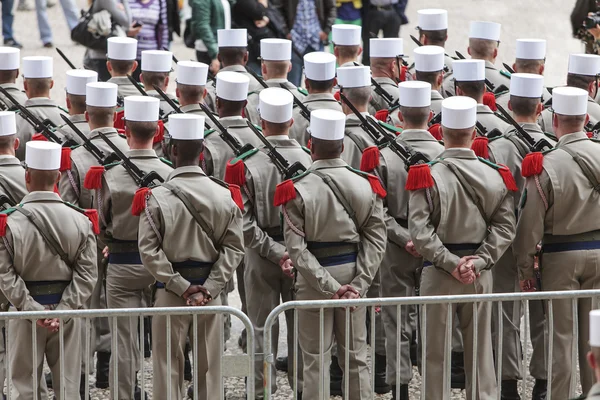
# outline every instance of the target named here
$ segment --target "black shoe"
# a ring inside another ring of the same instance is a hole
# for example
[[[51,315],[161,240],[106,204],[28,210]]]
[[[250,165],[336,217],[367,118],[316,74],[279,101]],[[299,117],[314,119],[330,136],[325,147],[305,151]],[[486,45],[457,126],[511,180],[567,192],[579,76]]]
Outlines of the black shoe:
[[[184,355],[184,380],[188,381],[192,381],[192,371],[190,359],[189,354],[189,350],[187,346],[186,347]]]
[[[139,386],[137,386],[135,387],[134,396],[134,400],[141,400],[142,396],[142,392]],[[147,400],[148,400],[148,395],[145,391],[144,393],[144,399]]]
[[[80,384],[80,398],[81,400],[85,400],[85,392],[86,382],[87,376],[84,374],[81,375]]]
[[[46,42],[48,43],[44,43],[43,46],[45,48],[52,48],[54,47],[52,42]]]
[[[547,396],[547,380],[537,379],[536,379],[532,394],[532,400],[545,400]]]
[[[342,392],[343,372],[339,364],[337,356],[331,356],[330,377],[330,395],[335,396],[343,396]]]
[[[408,384],[401,384],[400,387],[400,395],[399,399],[402,400],[409,400],[409,388]],[[392,399],[390,400],[396,400],[397,398],[397,394],[396,387],[394,384],[392,387]]]
[[[418,355],[419,355],[418,351],[417,336],[415,332],[413,332],[412,339],[410,345],[410,352],[411,362],[412,366],[418,366]]]
[[[381,355],[375,354],[375,393],[380,394],[386,394],[391,391],[391,387],[386,382],[386,355]]]
[[[464,352],[452,352],[451,359],[451,388],[456,389],[465,389],[466,378],[464,368]]]
[[[13,39],[7,39],[5,40],[4,41],[4,45],[7,46],[16,48],[20,49],[23,47],[20,43]]]
[[[151,356],[151,346],[152,340],[151,333],[151,317],[144,317],[144,331],[145,335],[144,340],[144,357],[146,358],[150,358]]]
[[[276,358],[275,366],[277,371],[288,372],[288,358],[287,356],[285,357],[280,357]]]
[[[238,344],[239,346],[245,354],[247,351],[247,336],[246,329],[245,329],[243,330],[242,330],[241,334],[238,340]]]
[[[297,392],[297,400],[302,400],[302,392]]]
[[[51,373],[47,373],[45,376],[45,377],[47,388],[51,389],[53,388],[53,384],[52,375]]]
[[[105,389],[109,387],[109,366],[110,362],[111,354],[110,352],[97,352],[96,373],[96,380],[95,387],[99,389]]]
[[[501,400],[522,400],[518,392],[518,380],[502,380],[501,387]]]

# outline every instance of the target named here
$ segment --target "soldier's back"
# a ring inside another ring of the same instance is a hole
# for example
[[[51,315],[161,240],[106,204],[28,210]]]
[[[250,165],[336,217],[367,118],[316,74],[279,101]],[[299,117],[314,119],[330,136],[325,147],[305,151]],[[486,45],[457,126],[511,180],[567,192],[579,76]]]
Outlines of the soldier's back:
[[[8,83],[0,84],[0,87],[4,88],[19,104],[24,105],[27,100],[27,96],[25,92],[20,89],[16,84]],[[0,101],[6,105],[11,109],[14,109],[13,102],[4,95],[0,93]]]
[[[328,93],[321,93],[317,94],[310,94],[306,96],[303,103],[308,109],[310,111],[321,109],[327,109],[331,110],[342,111],[341,105],[336,101],[332,94]],[[294,123],[290,130],[290,137],[298,141],[303,146],[307,146],[310,135],[306,132],[309,125],[309,121],[301,115],[299,107],[294,107],[293,114]]]
[[[0,156],[0,195],[4,195],[8,197],[13,204],[20,202],[23,197],[28,193],[25,182],[25,170],[18,159],[16,157],[8,156]]]
[[[117,91],[119,97],[124,98],[130,96],[140,95],[140,93],[135,86],[131,83],[127,77],[113,77],[107,81],[110,83],[113,83],[117,85],[118,93]]]
[[[68,116],[68,112],[64,109],[58,106],[56,102],[48,98],[33,98],[27,100],[24,105],[27,109],[29,111],[42,122],[48,120],[57,127],[65,124],[60,115]],[[32,136],[36,133],[33,127],[17,112],[17,136],[20,140],[20,145],[16,152],[19,159],[23,160],[25,155],[25,144],[31,140]]]
[[[57,136],[75,141],[78,144],[82,144],[83,140],[78,136],[70,126],[63,122],[58,128],[56,132]],[[71,122],[76,126],[79,131],[81,131],[84,135],[88,136],[90,131],[89,125],[85,118],[85,114],[79,114],[77,115],[72,115],[68,117]]]

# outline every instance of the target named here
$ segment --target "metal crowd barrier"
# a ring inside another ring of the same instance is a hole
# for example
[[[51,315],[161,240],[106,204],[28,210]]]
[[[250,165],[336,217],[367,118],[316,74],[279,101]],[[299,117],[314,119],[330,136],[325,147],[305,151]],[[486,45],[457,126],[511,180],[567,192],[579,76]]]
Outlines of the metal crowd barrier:
[[[193,315],[193,332],[197,331],[198,315],[217,314],[221,315],[228,314],[236,317],[245,325],[247,336],[247,353],[238,355],[224,355],[224,331],[220,328],[220,340],[218,345],[222,355],[220,389],[220,398],[224,400],[224,377],[247,377],[246,389],[247,399],[254,399],[255,390],[254,385],[254,332],[249,318],[238,309],[226,306],[207,306],[205,307],[171,307],[131,309],[73,310],[30,312],[0,312],[0,319],[6,322],[19,319],[32,320],[32,346],[36,341],[37,334],[35,319],[59,318],[62,326],[62,319],[81,318],[85,331],[89,333],[91,321],[95,318],[108,317],[114,326],[119,317],[139,318],[140,331],[139,336],[141,353],[139,369],[140,377],[140,384],[142,391],[145,378],[144,360],[143,353],[144,328],[143,317],[167,316],[166,328],[169,332],[171,325],[171,317],[181,315]],[[11,400],[11,370],[10,361],[11,343],[7,333],[6,352],[7,400]],[[64,371],[64,331],[59,329],[60,370]],[[90,363],[86,361],[85,376],[85,400],[90,400],[89,376],[90,372]],[[38,400],[37,392],[39,383],[35,371],[32,378],[33,399]],[[193,367],[198,364],[198,343],[194,339],[192,348],[193,360]],[[84,350],[82,357],[90,354],[90,335],[85,335]],[[111,351],[113,355],[117,355],[117,335],[111,335]],[[171,352],[171,342],[167,340],[167,371],[171,370],[170,356]],[[197,375],[194,374],[193,382],[194,388],[194,398],[198,399],[198,388]],[[118,368],[114,368],[113,372],[114,382],[118,382],[119,373]],[[60,373],[60,388],[65,389],[64,374]],[[161,377],[167,379],[169,394],[167,400],[181,400],[171,398],[169,377]],[[33,366],[37,364],[37,353],[33,350],[32,355]],[[118,390],[113,390],[114,400],[118,400]],[[65,399],[63,391],[61,398]]]
[[[498,332],[502,332],[503,323],[502,302],[524,301],[524,330],[520,336],[524,343],[522,350],[523,357],[522,366],[522,395],[525,396],[527,381],[529,328],[528,307],[530,301],[539,300],[547,301],[546,327],[548,331],[548,344],[547,363],[548,389],[547,400],[551,400],[553,345],[553,300],[571,300],[574,312],[574,333],[578,325],[576,312],[578,299],[600,297],[600,289],[594,290],[584,290],[543,292],[469,295],[421,296],[416,297],[340,300],[289,301],[276,307],[267,318],[264,328],[264,355],[255,355],[264,357],[264,386],[265,400],[272,399],[271,387],[272,381],[271,364],[275,362],[275,356],[271,351],[273,325],[285,311],[293,311],[294,337],[298,338],[298,310],[309,309],[320,309],[318,333],[315,326],[315,340],[319,340],[321,345],[319,369],[319,400],[323,399],[325,374],[329,374],[329,367],[324,365],[323,332],[324,309],[345,308],[346,354],[345,370],[348,368],[348,340],[350,307],[370,307],[370,346],[371,372],[374,370],[375,350],[375,307],[396,307],[397,324],[397,339],[401,336],[402,306],[419,306],[421,319],[426,320],[427,305],[442,304],[473,303],[473,329],[477,332],[478,320],[476,309],[478,303],[487,302],[497,303]],[[445,336],[446,350],[444,376],[449,377],[451,359],[452,321],[452,307],[448,307]],[[421,371],[421,394],[425,392],[427,362],[425,358],[427,343],[423,341],[421,347]],[[496,356],[497,400],[501,399],[502,356]],[[396,345],[397,354],[396,375],[397,398],[400,399],[400,364],[401,344],[399,339]],[[294,393],[292,399],[297,400],[298,382],[297,369],[298,361],[297,352],[294,352],[294,373],[293,380],[290,384]],[[577,373],[577,336],[574,335],[574,350],[571,357],[573,375]],[[503,347],[502,334],[496,340],[496,355],[502,354]],[[444,395],[450,394],[450,379],[446,379],[444,391]],[[374,373],[371,374],[371,398],[375,398],[374,387]],[[426,330],[432,328],[426,326],[418,328],[421,337],[426,336]],[[576,380],[572,378],[570,391],[573,398]],[[349,381],[344,379],[344,393],[349,393]],[[477,365],[478,351],[473,351],[473,365]],[[474,335],[473,347],[477,350],[477,336]],[[478,399],[477,391],[473,391],[472,400]],[[478,368],[473,368],[473,382]]]

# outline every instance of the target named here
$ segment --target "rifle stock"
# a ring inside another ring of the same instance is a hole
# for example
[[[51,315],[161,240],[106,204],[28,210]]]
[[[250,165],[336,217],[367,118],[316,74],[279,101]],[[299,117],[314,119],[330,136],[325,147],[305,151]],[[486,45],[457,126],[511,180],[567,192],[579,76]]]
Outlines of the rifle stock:
[[[177,113],[183,113],[183,112],[177,104],[170,98],[168,96],[161,88],[156,85],[153,85],[153,87],[157,93],[161,96],[162,99],[166,101],[173,110]]]
[[[292,94],[294,104],[300,108],[300,114],[308,121],[310,121],[310,110],[295,96]],[[290,89],[286,87],[284,83],[280,83],[280,87],[286,90],[291,93]]]
[[[553,147],[547,140],[542,138],[536,142],[534,138],[519,124],[512,117],[501,105],[497,104],[498,110],[508,122],[511,125],[515,128],[518,134],[526,143],[531,151],[534,152],[541,151],[545,149],[552,149]]]
[[[260,85],[264,88],[268,88],[268,86],[262,77],[261,77],[257,74],[250,68],[246,66],[245,68],[248,73],[257,81],[258,81]]]
[[[129,74],[128,73],[127,77],[129,80],[136,88],[140,93],[143,96],[148,96],[148,95],[144,88]]]
[[[103,151],[98,148],[94,143],[65,116],[61,114],[61,117],[65,123],[69,126],[82,141],[83,142],[83,146],[89,153],[93,155],[100,164],[101,165],[105,165],[118,160],[117,156],[113,153],[107,157]]]
[[[220,133],[220,136],[225,143],[231,148],[236,156],[238,156],[244,153],[253,149],[252,145],[248,144],[242,146],[237,139],[228,132],[227,128],[224,127],[220,122],[210,111],[203,103],[199,103],[199,105],[203,111],[209,118]]]

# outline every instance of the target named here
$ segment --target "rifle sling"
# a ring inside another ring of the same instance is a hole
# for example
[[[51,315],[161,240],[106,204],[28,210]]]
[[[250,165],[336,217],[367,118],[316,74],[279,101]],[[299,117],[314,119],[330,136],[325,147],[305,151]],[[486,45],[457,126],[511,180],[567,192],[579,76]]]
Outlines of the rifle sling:
[[[353,209],[350,204],[337,185],[329,176],[317,170],[311,170],[311,172],[321,178],[324,182],[331,190],[338,201],[339,201],[354,223],[358,231],[360,231],[360,225],[357,220],[355,211]]]
[[[584,159],[578,154],[574,152],[566,147],[560,147],[560,149],[568,153],[578,165],[592,186],[594,191],[600,192],[600,183],[597,178],[593,171]]]
[[[6,181],[2,175],[0,175],[0,187],[4,192],[4,193],[10,201],[11,202],[11,206],[17,204],[13,197],[10,193],[10,188]]]

